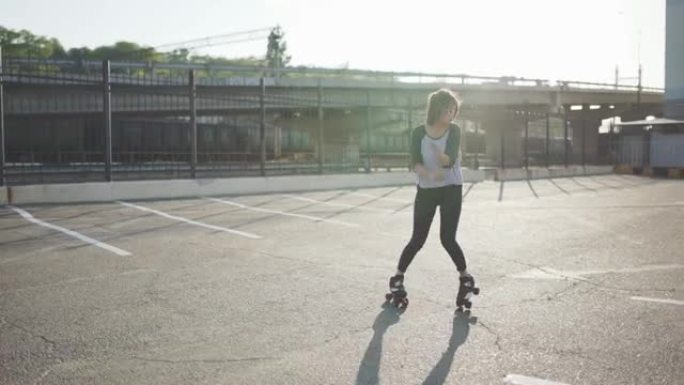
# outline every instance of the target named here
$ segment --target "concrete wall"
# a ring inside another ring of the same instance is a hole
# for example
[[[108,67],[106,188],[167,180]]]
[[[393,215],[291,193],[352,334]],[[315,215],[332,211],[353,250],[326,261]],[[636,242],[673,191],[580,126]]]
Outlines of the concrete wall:
[[[201,196],[214,196],[296,192],[320,190],[361,188],[395,186],[409,186],[415,183],[414,173],[404,172],[379,173],[319,176],[287,176],[219,179],[140,181],[101,183],[59,184],[20,186],[0,189],[0,204],[33,204],[56,203],[106,202],[120,200],[191,198]],[[498,180],[520,180],[608,174],[613,172],[613,166],[574,166],[569,168],[500,169],[495,171],[494,178]],[[486,176],[485,170],[463,169],[465,183],[483,182]],[[7,198],[11,195],[11,201]]]
[[[249,194],[276,193],[334,189],[343,189],[411,185],[415,183],[414,173],[404,172],[396,173],[384,173],[314,176],[291,176],[217,179],[146,181],[99,183],[34,185],[11,187],[12,204],[66,203],[89,202],[103,202],[121,200],[163,199],[192,197]],[[485,171],[463,170],[465,181],[469,183],[484,181]]]
[[[566,168],[552,168],[548,169],[544,168],[535,168],[527,170],[518,168],[519,169],[500,169],[496,170],[495,180],[502,181],[507,181],[533,179],[538,179],[553,178],[609,174],[613,173],[613,166],[588,166],[584,167],[580,166],[574,166]]]

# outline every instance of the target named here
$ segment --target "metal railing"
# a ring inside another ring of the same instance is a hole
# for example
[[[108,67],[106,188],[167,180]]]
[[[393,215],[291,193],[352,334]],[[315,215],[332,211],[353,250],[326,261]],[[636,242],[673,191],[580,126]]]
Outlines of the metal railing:
[[[387,83],[410,89],[413,85],[434,82],[453,82],[462,86],[474,85],[504,87],[556,87],[548,81],[524,78],[307,68],[281,68],[275,76],[272,69],[258,67],[206,66],[194,64],[132,63],[0,58],[0,184],[18,184],[161,178],[188,178],[342,172],[360,172],[406,170],[409,162],[408,150],[410,130],[424,120],[425,99],[396,98],[390,90],[379,104],[372,88]],[[585,148],[572,143],[567,129],[550,132],[548,115],[530,114],[527,120],[538,127],[515,142],[501,140],[501,156],[486,149],[484,132],[478,123],[462,121],[462,163],[467,167],[530,167],[602,160],[578,158],[573,150]],[[628,87],[597,83],[562,82],[561,87],[596,87],[600,89],[635,91]],[[511,158],[510,148],[525,149],[524,157]],[[338,89],[339,84],[354,84],[353,92]],[[642,88],[646,92],[660,92],[656,89]]]
[[[552,87],[566,89],[582,89],[617,90],[633,92],[640,89],[644,92],[664,93],[664,88],[643,86],[636,84],[607,83],[566,80],[554,80],[508,76],[494,76],[452,73],[437,73],[410,71],[381,71],[341,68],[327,68],[300,66],[273,69],[269,67],[257,66],[221,65],[207,63],[170,63],[113,61],[109,65],[113,73],[112,80],[119,74],[130,75],[153,75],[158,74],[183,79],[190,69],[204,77],[221,78],[234,84],[240,80],[266,78],[274,85],[280,80],[286,81],[295,79],[300,80],[309,78],[317,81],[322,78],[381,82],[401,85],[438,83],[443,84],[515,86],[522,87]],[[103,62],[94,60],[84,60],[80,61],[53,59],[8,58],[5,61],[5,70],[19,69],[25,72],[40,72],[53,75],[60,74],[73,76],[82,75],[97,83]]]

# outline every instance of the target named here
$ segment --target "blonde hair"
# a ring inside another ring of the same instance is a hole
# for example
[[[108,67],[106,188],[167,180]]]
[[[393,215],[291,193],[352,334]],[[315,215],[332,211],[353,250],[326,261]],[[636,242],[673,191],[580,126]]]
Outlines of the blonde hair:
[[[428,97],[426,116],[426,123],[429,125],[433,125],[440,117],[443,112],[449,109],[450,106],[454,105],[456,109],[455,115],[457,115],[460,109],[461,102],[456,95],[450,89],[443,88],[431,93]]]

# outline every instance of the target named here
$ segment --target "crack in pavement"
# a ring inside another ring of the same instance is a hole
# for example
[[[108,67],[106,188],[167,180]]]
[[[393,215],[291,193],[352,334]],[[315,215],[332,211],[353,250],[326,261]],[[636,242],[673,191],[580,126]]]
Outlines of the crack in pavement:
[[[370,327],[364,327],[362,328],[358,328],[347,331],[344,333],[338,333],[331,337],[323,341],[325,342],[322,343],[326,344],[339,339],[343,336],[341,335],[344,334],[347,336],[351,336],[357,334],[357,333],[366,332],[373,329]]]
[[[0,296],[12,293],[22,293],[20,292],[35,290],[47,288],[55,286],[68,285],[68,284],[86,282],[107,279],[111,279],[134,274],[147,273],[159,273],[155,270],[149,269],[133,269],[120,272],[107,273],[93,276],[87,276],[61,280],[55,282],[37,285],[23,287],[1,291],[0,292]]]
[[[500,343],[501,339],[500,335],[490,327],[481,321],[478,321],[477,325],[481,326],[482,328],[491,334],[495,336],[495,338],[494,345],[498,348],[499,352],[503,352],[503,349]]]
[[[40,335],[38,335],[34,333],[28,329],[19,325],[16,323],[8,320],[4,318],[0,318],[3,324],[6,324],[18,329],[30,335],[31,337],[43,340],[44,342],[49,344],[53,347],[57,347],[57,343],[51,340],[44,336]]]
[[[594,362],[606,369],[611,371],[616,369],[607,360],[600,358],[598,353],[603,353],[600,349],[594,352],[584,351],[580,349],[565,349],[554,346],[550,347],[542,347],[529,343],[523,343],[518,346],[546,354],[553,354],[562,358],[573,357]]]
[[[546,295],[546,300],[550,301],[554,299],[558,299],[559,297],[577,287],[579,283],[577,282],[572,282],[572,284],[567,286],[564,288],[550,295]]]
[[[572,284],[565,287],[553,293],[549,294],[545,292],[536,298],[529,298],[514,302],[491,306],[481,306],[478,308],[485,309],[499,309],[508,307],[517,306],[526,303],[536,302],[545,300],[550,301],[558,298],[567,292],[577,287],[579,282],[573,282]]]
[[[631,289],[615,286],[606,285],[600,282],[596,282],[591,279],[579,275],[565,274],[559,271],[544,266],[523,262],[518,260],[505,258],[494,256],[490,256],[490,258],[501,260],[518,264],[536,269],[548,274],[556,276],[576,283],[581,282],[609,291],[614,291],[626,293],[657,292],[668,293],[672,293],[676,291],[674,288],[664,289],[659,288],[641,289]],[[552,296],[556,297],[563,292],[559,292]]]
[[[495,255],[489,255],[488,258],[495,259],[502,261],[510,262],[525,266],[539,269],[543,269],[543,266],[520,261],[519,260],[500,257]]]

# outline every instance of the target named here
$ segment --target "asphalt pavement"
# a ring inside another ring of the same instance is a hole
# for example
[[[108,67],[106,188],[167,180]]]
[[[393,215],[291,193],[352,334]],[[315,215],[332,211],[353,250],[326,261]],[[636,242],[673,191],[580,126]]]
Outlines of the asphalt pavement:
[[[435,218],[428,241],[406,273],[410,304],[404,313],[383,305],[388,277],[394,273],[400,252],[410,237],[415,186],[173,200],[112,202],[103,204],[0,206],[0,384],[501,384],[536,385],[684,384],[684,181],[608,175],[513,182],[486,182],[464,185],[464,206],[457,237],[481,292],[470,313],[454,314],[459,275],[439,241],[439,215]]]

